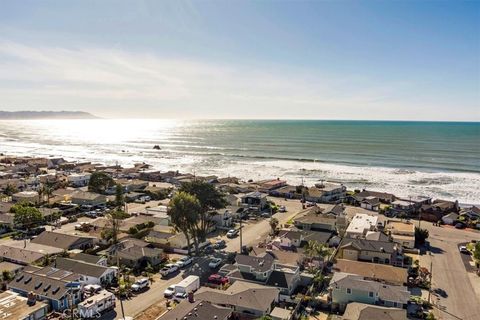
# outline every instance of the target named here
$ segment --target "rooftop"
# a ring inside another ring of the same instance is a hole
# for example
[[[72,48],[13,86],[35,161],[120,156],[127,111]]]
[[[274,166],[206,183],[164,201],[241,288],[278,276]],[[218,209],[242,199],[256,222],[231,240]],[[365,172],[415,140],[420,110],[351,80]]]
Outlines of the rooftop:
[[[36,301],[35,304],[27,304],[28,299],[10,291],[6,291],[1,293],[0,294],[0,317],[3,319],[24,319],[33,314],[37,313],[39,310],[48,308],[47,304],[40,301]]]
[[[184,300],[174,308],[166,313],[159,318],[162,320],[223,320],[228,318],[232,314],[232,310],[229,308],[227,308],[216,306],[206,301],[198,300],[192,303],[187,300]]]
[[[356,302],[352,302],[347,305],[346,309],[342,318],[344,320],[369,320],[373,319],[392,320],[407,320],[407,310],[403,309],[383,307],[381,306],[375,306]]]
[[[408,273],[406,268],[395,267],[390,265],[378,264],[366,262],[356,261],[344,259],[337,259],[337,260],[333,267],[332,266],[332,271],[337,272],[341,272],[355,274],[368,278],[375,279],[389,283],[402,284],[407,282]]]

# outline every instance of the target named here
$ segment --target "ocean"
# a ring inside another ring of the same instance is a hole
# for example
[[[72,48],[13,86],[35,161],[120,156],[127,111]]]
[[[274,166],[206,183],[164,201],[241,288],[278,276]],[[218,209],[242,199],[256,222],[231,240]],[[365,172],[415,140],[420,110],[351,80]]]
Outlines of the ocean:
[[[406,197],[419,195],[452,200],[458,199],[462,203],[480,203],[480,123],[428,122],[372,121],[242,120],[193,120],[189,121],[173,120],[100,120],[36,120],[0,121],[0,153],[35,156],[59,156],[72,160],[88,160],[114,164],[131,165],[137,162],[146,162],[161,170],[176,170],[204,175],[235,176],[246,180],[251,179],[282,178],[293,184],[305,183],[310,184],[323,180],[342,182],[350,188],[364,188],[389,192]],[[154,145],[159,145],[161,150],[152,149]]]

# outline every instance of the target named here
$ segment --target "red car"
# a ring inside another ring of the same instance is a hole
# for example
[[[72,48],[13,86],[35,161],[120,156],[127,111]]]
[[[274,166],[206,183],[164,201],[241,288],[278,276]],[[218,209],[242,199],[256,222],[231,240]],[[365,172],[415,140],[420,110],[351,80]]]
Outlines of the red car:
[[[209,276],[208,281],[210,283],[220,285],[224,285],[228,283],[229,281],[230,280],[226,277],[222,277],[221,275],[217,274],[213,274]]]

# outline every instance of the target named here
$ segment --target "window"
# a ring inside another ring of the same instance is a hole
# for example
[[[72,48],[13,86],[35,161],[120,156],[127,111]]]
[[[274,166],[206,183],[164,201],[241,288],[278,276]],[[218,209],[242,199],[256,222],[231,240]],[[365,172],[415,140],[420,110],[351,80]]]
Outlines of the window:
[[[346,290],[347,294],[351,294],[352,293],[350,288],[347,288]]]
[[[393,305],[393,307],[397,307],[398,306],[397,302],[394,302]]]
[[[369,297],[374,297],[374,292],[369,292]]]

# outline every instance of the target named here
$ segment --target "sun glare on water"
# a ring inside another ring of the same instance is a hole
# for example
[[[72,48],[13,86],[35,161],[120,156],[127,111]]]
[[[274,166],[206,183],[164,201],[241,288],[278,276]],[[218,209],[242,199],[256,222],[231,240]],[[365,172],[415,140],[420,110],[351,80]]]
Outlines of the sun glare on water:
[[[42,120],[37,122],[38,129],[43,131],[46,138],[59,139],[73,143],[114,144],[119,144],[161,136],[163,139],[167,139],[173,130],[179,126],[179,122],[175,120],[151,119],[135,119],[107,120],[102,119],[98,120]]]

